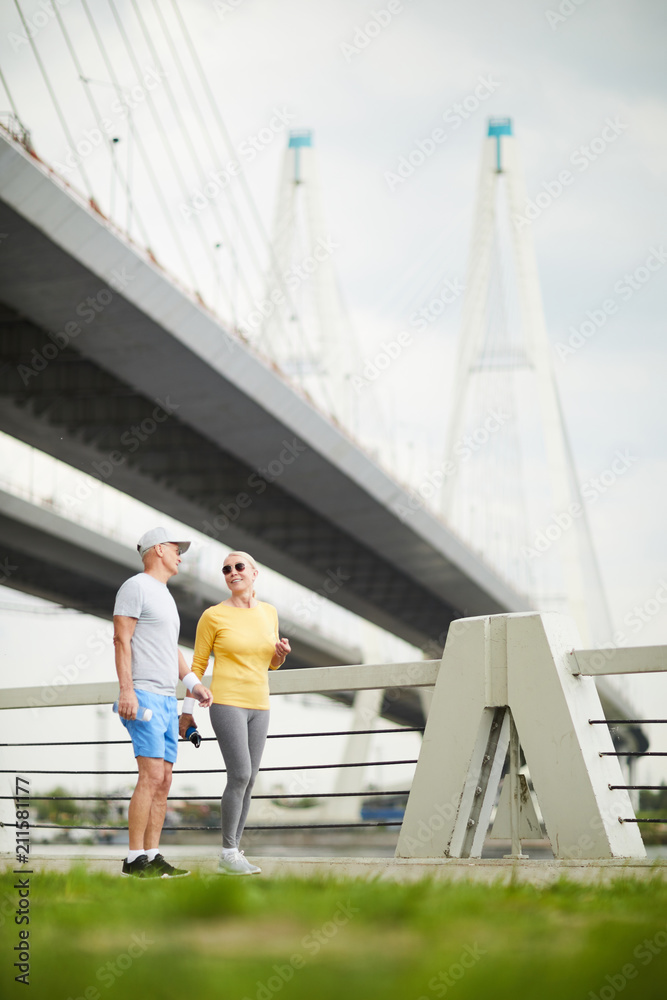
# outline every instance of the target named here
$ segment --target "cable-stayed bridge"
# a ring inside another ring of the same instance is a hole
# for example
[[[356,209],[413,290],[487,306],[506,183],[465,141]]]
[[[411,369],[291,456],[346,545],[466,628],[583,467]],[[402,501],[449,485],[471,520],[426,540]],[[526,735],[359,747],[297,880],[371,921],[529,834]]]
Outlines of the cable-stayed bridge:
[[[12,116],[0,136],[0,327],[3,361],[0,373],[0,429],[85,473],[67,500],[75,507],[103,482],[224,544],[248,548],[267,566],[430,652],[441,648],[449,622],[455,617],[535,608],[570,611],[584,634],[608,639],[608,620],[551,370],[534,254],[528,232],[515,224],[525,201],[510,120],[492,122],[483,154],[448,443],[427,477],[427,490],[402,484],[359,445],[350,386],[355,344],[337,289],[309,130],[291,130],[269,243],[242,168],[286,130],[291,115],[277,108],[265,126],[235,147],[178,0],[120,11],[112,0],[104,11],[83,5],[79,16],[54,8],[52,21],[38,38],[17,0],[15,48],[29,57],[65,147],[50,139],[49,166],[36,156],[23,115],[26,95],[19,61],[9,60],[0,80]],[[74,557],[28,529],[26,516],[0,521],[12,586],[58,597],[98,613],[110,603],[118,569]],[[576,507],[583,515],[555,539],[552,518]],[[451,463],[465,437],[476,443],[471,460]],[[548,533],[548,552],[538,552],[530,539]],[[527,384],[540,406],[529,413]],[[180,277],[174,280],[157,262],[157,257]]]
[[[442,645],[449,621],[460,616],[526,610],[531,604],[430,513],[338,427],[238,337],[224,329],[196,298],[177,286],[149,257],[121,238],[101,215],[70,191],[22,145],[3,134],[0,147],[0,279],[2,358],[0,381],[0,429],[220,541],[251,550],[261,562],[418,646]],[[27,590],[36,587],[43,571],[20,551],[17,535],[6,529],[3,544],[9,560],[19,567],[7,582]],[[81,571],[79,607],[91,591],[89,578]]]

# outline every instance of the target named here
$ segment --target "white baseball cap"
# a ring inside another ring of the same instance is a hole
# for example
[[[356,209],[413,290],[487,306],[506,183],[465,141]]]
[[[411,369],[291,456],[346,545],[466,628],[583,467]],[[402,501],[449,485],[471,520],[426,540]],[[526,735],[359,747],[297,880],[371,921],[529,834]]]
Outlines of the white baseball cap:
[[[158,544],[167,543],[173,543],[179,545],[179,554],[185,553],[191,545],[191,541],[180,541],[171,537],[163,527],[157,527],[144,533],[137,544],[137,550],[142,557],[149,549]]]

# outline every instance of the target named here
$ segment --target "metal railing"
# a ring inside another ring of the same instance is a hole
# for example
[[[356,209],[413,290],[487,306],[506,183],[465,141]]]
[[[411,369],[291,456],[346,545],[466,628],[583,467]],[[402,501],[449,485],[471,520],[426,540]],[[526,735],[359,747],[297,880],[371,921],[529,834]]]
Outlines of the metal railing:
[[[440,661],[420,661],[412,663],[309,668],[269,674],[271,695],[350,692],[377,689],[381,673],[387,686],[392,688],[433,685]],[[38,687],[0,690],[0,709],[14,709],[111,704],[117,697],[117,682],[91,684],[70,684],[48,688],[48,703],[41,701]],[[409,796],[408,788],[388,788],[381,791],[360,789],[345,792],[313,791],[294,793],[277,792],[253,795],[253,802],[295,800],[363,799],[384,796]],[[400,819],[348,821],[248,823],[246,832],[282,830],[320,830],[395,827],[402,825]],[[260,767],[260,773],[313,772],[336,769],[382,767],[417,764],[417,758],[403,756],[398,759],[268,765]],[[269,734],[268,740],[307,740],[331,737],[370,736],[423,732],[423,727],[403,727]],[[20,769],[3,767],[0,774],[28,776],[37,775],[72,776],[136,776],[136,769],[110,770],[101,771],[93,768],[24,767]],[[131,749],[131,741],[127,738],[112,740],[66,740],[55,743],[31,740],[14,743],[0,743],[0,751],[30,748],[48,748],[49,754],[61,748],[125,745]],[[126,831],[128,825],[102,821],[96,824],[32,822],[31,829],[96,832],[102,835]],[[51,801],[118,803],[129,802],[131,795],[70,793],[65,795],[30,795],[31,803]],[[212,795],[171,794],[167,801],[183,803],[217,801],[221,791]],[[227,771],[221,766],[210,768],[174,768],[173,775],[224,775]],[[164,833],[187,831],[215,832],[220,830],[220,825],[165,825]],[[15,800],[16,795],[1,795],[0,802]],[[202,743],[216,743],[215,737],[202,737]],[[4,827],[11,828],[12,822],[4,822]],[[210,683],[210,677],[204,677],[204,683]],[[178,696],[184,694],[179,684]]]
[[[636,673],[667,670],[667,646],[612,650],[577,650],[574,625],[561,615],[526,613],[457,620],[451,626],[442,660],[311,668],[270,673],[271,695],[375,691],[402,688],[434,688],[418,761],[403,757],[388,761],[351,760],[263,767],[263,772],[314,771],[375,766],[417,765],[410,789],[387,790],[381,794],[408,795],[404,818],[376,821],[249,825],[247,830],[306,829],[376,826],[400,827],[397,857],[480,857],[495,808],[499,814],[508,804],[513,858],[522,858],[521,840],[530,821],[532,791],[519,770],[522,749],[556,858],[634,858],[646,856],[628,791],[663,787],[624,782],[618,757],[667,756],[667,751],[618,751],[612,743],[609,726],[663,723],[667,720],[605,720],[592,677],[607,673]],[[117,682],[69,685],[49,689],[50,706],[110,704],[117,697]],[[257,795],[256,800],[361,799],[369,793],[357,790]],[[41,704],[33,688],[0,690],[0,709],[18,709]],[[275,741],[350,736],[357,739],[384,731],[372,728],[347,731],[271,735]],[[176,769],[173,774],[224,774],[224,768]],[[511,765],[499,802],[496,796],[508,756]],[[171,799],[205,802],[219,796],[175,796]],[[20,773],[96,774],[90,770],[71,772],[39,770]],[[92,745],[96,741],[68,741],[57,746]],[[130,799],[123,795],[99,797],[116,803]],[[415,727],[402,727],[392,733],[416,732]],[[134,775],[130,770],[105,773]]]

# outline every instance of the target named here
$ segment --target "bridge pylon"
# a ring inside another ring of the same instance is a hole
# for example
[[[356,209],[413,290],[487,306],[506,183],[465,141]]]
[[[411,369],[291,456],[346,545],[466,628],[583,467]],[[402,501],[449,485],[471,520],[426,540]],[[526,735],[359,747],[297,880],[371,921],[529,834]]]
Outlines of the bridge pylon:
[[[354,365],[356,346],[338,284],[335,260],[339,246],[326,220],[312,130],[303,129],[290,131],[278,190],[264,299],[265,317],[257,336],[258,346],[319,406],[350,430],[355,430],[356,418],[355,396],[351,384],[351,373],[359,368]]]
[[[547,332],[531,224],[526,212],[528,199],[511,118],[491,118],[483,147],[446,447],[441,503],[443,518],[523,592],[529,594],[536,609],[572,615],[585,641],[600,643],[610,640],[611,625],[590,534],[585,503],[576,474],[552,364],[552,351]]]

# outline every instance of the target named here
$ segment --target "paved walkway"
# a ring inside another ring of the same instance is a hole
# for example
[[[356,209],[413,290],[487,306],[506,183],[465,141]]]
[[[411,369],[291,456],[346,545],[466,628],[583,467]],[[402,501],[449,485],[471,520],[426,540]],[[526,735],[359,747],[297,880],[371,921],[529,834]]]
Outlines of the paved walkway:
[[[431,877],[441,880],[509,883],[515,881],[546,886],[562,877],[575,881],[602,884],[618,878],[667,879],[667,861],[626,859],[594,860],[427,859],[324,857],[283,858],[252,855],[251,860],[262,868],[262,877],[321,877],[377,879],[406,882]],[[83,854],[67,857],[44,854],[31,856],[30,870],[68,872],[73,865],[84,863],[90,870],[119,874],[123,854],[122,850],[112,856],[87,856]],[[217,856],[212,852],[210,857],[188,856],[187,849],[167,849],[168,860],[174,865],[188,867],[191,871],[209,874],[216,872]],[[1,855],[0,869],[12,867],[13,863],[11,856]]]

